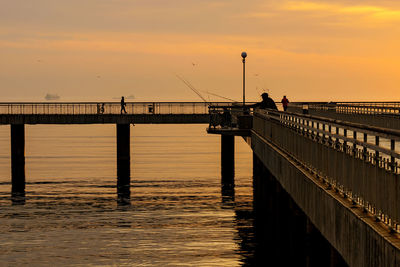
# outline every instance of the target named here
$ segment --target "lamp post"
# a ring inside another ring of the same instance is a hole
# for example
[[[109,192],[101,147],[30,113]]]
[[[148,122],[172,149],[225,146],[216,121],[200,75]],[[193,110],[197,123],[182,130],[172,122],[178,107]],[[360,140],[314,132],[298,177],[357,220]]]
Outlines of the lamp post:
[[[243,109],[245,105],[245,58],[247,57],[247,53],[245,52],[243,52],[241,53],[243,65]]]

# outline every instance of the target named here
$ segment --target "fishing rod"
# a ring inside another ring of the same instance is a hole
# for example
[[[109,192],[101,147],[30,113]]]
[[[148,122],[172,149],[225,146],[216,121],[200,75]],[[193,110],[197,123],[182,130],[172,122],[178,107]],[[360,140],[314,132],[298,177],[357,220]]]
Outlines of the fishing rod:
[[[212,93],[208,91],[198,90],[188,81],[182,77],[176,74],[176,77],[179,79],[194,92],[205,102],[207,102],[205,98],[200,94],[200,92],[207,93],[207,94],[222,98],[223,99],[228,100],[233,102],[237,102],[236,100],[229,98],[213,93]],[[211,102],[210,100],[209,102]]]
[[[211,95],[222,98],[226,100],[233,101],[231,102],[236,102],[238,101],[222,96],[218,95],[214,93],[212,93],[208,91],[204,91],[200,90],[202,92],[204,92]]]
[[[176,74],[176,77],[179,79],[187,86],[195,93],[205,102],[208,103],[206,99],[200,94],[196,88],[194,88],[194,86],[188,81]]]
[[[258,95],[261,95],[260,90],[259,92],[257,85],[255,89],[256,89]]]

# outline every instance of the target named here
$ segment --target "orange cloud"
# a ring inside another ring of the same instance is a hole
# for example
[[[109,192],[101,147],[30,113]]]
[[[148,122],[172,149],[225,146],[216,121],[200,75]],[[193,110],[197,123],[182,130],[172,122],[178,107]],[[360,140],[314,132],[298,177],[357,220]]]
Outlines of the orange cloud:
[[[377,6],[359,5],[353,5],[349,6],[347,5],[331,4],[327,4],[312,2],[289,2],[283,5],[283,9],[289,10],[300,11],[322,11],[330,13],[342,14],[351,15],[363,15],[369,17],[370,19],[389,20],[400,20],[400,10]]]

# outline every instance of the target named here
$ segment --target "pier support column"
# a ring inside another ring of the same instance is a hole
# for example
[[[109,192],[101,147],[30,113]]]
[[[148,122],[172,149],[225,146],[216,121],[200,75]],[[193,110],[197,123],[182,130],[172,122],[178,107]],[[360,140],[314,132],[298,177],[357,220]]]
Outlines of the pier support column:
[[[221,135],[221,179],[222,185],[230,186],[233,187],[234,185],[234,172],[235,168],[234,161],[234,136],[232,135]]]
[[[118,200],[124,202],[130,198],[130,124],[116,124],[117,140],[117,186]]]
[[[17,196],[16,197],[25,195],[25,141],[24,128],[24,124],[11,124],[11,163],[12,197]]]

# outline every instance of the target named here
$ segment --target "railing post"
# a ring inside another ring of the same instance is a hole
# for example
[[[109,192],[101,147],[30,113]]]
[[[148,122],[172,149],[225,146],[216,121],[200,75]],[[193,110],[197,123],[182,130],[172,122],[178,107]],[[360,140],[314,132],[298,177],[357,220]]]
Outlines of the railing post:
[[[376,162],[374,163],[378,166],[380,166],[379,155],[379,151],[376,150],[375,153],[375,160]],[[380,142],[379,137],[380,136],[375,136],[375,145],[378,146],[379,146],[379,140]]]
[[[339,149],[340,147],[340,142],[338,137],[337,137],[336,138],[335,143],[336,149]],[[336,131],[335,132],[337,136],[339,135],[339,129],[336,125],[335,129],[336,127]]]
[[[353,131],[353,142],[354,140],[353,145],[353,156],[356,156],[357,146],[356,142],[355,142],[357,139],[357,132],[355,131]]]
[[[299,134],[300,130],[300,127],[299,122],[300,124],[300,119],[297,117],[295,117],[296,129]]]
[[[367,142],[367,133],[363,133],[363,140],[365,144],[364,143],[363,150],[363,159],[366,160],[367,160],[367,147],[365,145]]]
[[[311,122],[311,126],[314,130],[314,121]],[[313,131],[314,133],[313,129],[311,132],[312,134],[312,138],[314,138],[314,136]],[[316,133],[318,133],[317,131]]]
[[[394,158],[391,154],[390,160],[392,173],[393,172],[397,171],[395,169],[395,156]],[[390,140],[391,144],[391,150],[394,151],[395,151],[395,140],[391,139],[393,140]]]

